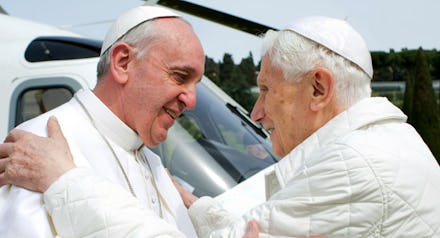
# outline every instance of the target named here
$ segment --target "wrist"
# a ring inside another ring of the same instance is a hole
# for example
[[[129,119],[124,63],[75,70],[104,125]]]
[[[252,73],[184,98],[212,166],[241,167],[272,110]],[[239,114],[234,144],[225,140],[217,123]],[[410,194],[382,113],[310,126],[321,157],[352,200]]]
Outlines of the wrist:
[[[184,202],[185,207],[190,208],[188,207],[192,207],[190,206],[199,199],[199,198],[194,195],[193,194],[188,192],[188,194],[185,198],[183,202]]]
[[[58,179],[71,170],[75,168],[75,167],[76,166],[72,165],[62,169],[62,170],[57,173],[55,173],[48,177],[44,180],[42,180],[41,185],[40,191],[44,193],[45,192],[48,190],[51,185],[55,183]]]

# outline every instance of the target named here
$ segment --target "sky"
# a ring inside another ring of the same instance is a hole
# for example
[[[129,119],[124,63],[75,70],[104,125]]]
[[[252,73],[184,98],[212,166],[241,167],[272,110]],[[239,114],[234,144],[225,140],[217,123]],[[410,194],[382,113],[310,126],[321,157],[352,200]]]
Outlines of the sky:
[[[299,18],[311,15],[320,15],[347,20],[365,39],[371,51],[383,51],[388,52],[391,48],[399,52],[402,48],[415,49],[419,48],[440,50],[440,15],[438,11],[440,7],[440,0],[306,0],[187,0],[193,3],[205,6],[276,28],[280,29]],[[11,15],[57,26],[82,34],[88,37],[102,40],[111,23],[118,15],[135,6],[143,5],[145,1],[135,0],[30,0],[0,0],[0,5]],[[261,41],[258,37],[189,15],[181,13],[193,26],[202,43],[206,55],[217,61],[221,61],[224,54],[229,52],[237,64],[251,52],[257,62],[260,58],[260,47]]]

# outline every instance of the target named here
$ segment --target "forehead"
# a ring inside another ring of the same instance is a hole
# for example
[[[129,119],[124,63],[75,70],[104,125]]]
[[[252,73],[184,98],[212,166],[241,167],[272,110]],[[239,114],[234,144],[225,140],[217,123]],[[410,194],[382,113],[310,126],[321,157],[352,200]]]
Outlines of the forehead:
[[[259,84],[263,84],[267,83],[273,79],[282,79],[284,78],[282,70],[278,67],[272,64],[272,62],[269,56],[265,55],[262,59],[262,62],[260,72],[258,75],[257,79],[257,83]]]
[[[198,39],[194,32],[192,27],[189,23],[182,19],[177,17],[171,17],[169,18],[160,18],[155,20],[157,25],[156,29],[157,31],[162,33],[163,34],[159,34],[165,39],[186,38]]]
[[[161,62],[166,64],[169,67],[177,67],[191,71],[196,71],[198,72],[203,70],[205,58],[202,46],[198,38],[193,31],[191,26],[186,22],[179,18],[165,18],[163,19],[158,19],[158,28],[161,29],[160,40],[155,44],[154,44],[149,52],[149,55],[155,55]]]

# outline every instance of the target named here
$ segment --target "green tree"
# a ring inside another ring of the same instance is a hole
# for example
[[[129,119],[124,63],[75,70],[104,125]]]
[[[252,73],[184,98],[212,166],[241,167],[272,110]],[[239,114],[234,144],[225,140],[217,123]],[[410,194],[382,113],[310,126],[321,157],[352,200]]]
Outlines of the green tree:
[[[390,65],[389,54],[385,52],[372,52],[371,54],[374,71],[374,75],[373,77],[375,81],[391,81],[393,78],[392,69]]]
[[[391,48],[389,55],[389,61],[390,67],[392,74],[392,81],[401,81],[405,80],[406,70],[407,72],[406,68],[401,67],[401,66],[404,61],[401,55],[397,53],[392,49]]]
[[[219,85],[220,80],[219,79],[220,71],[219,66],[212,58],[206,57],[205,58],[205,70],[204,75],[208,77],[210,79],[216,84]]]
[[[242,59],[239,65],[238,64],[239,71],[244,77],[244,79],[249,86],[256,86],[257,70],[253,60],[253,56],[251,52],[250,52],[248,56],[248,57]]]
[[[230,94],[233,90],[233,82],[237,75],[236,67],[231,54],[225,53],[222,61],[219,65],[220,72],[219,77],[219,86],[230,95],[232,94]]]
[[[403,60],[401,63],[400,67],[407,68],[412,68],[415,66],[416,60],[417,50],[408,50],[407,48],[403,48],[400,53],[400,57],[401,56]]]
[[[220,71],[219,78],[219,86],[229,95],[246,109],[251,110],[254,102],[256,98],[251,92],[252,87],[255,83],[256,76],[255,75],[255,68],[251,53],[248,58],[243,59],[239,65],[235,65],[231,54],[225,53],[222,61],[219,66]],[[252,86],[249,82],[254,82]]]
[[[436,51],[438,50],[433,50],[433,55],[431,59],[431,64],[433,68],[433,70],[432,75],[434,79],[440,79],[440,52]]]
[[[219,85],[227,94],[240,103],[240,99],[241,98],[237,97],[237,92],[239,91],[239,87],[236,83],[240,81],[240,76],[238,72],[237,68],[234,62],[231,54],[225,53],[223,57],[223,61],[222,62],[221,61],[219,66],[220,70],[219,81],[220,79]]]
[[[258,96],[252,93],[251,89],[256,86],[257,71],[253,59],[252,53],[251,52],[247,58],[243,58],[238,66],[238,72],[240,75],[239,82],[237,82],[240,89],[237,93],[237,99],[243,107],[250,111],[252,108]]]
[[[413,116],[413,104],[414,98],[413,100],[414,94],[414,87],[415,81],[414,72],[410,73],[410,71],[407,71],[406,75],[404,96],[403,105],[402,109],[408,117],[408,123],[412,124]]]
[[[407,105],[411,105],[406,113],[408,116],[408,122],[414,126],[431,150],[434,155],[440,163],[440,115],[432,85],[432,82],[429,65],[422,48],[419,48],[416,55],[415,62],[415,68],[414,73],[415,73],[413,89],[409,89],[412,85],[407,85],[408,90],[413,90],[412,95],[412,102],[406,103]]]
[[[381,51],[377,51],[375,52],[371,52],[372,61],[373,65],[373,68],[382,68],[388,66],[387,63],[388,54],[385,52]]]

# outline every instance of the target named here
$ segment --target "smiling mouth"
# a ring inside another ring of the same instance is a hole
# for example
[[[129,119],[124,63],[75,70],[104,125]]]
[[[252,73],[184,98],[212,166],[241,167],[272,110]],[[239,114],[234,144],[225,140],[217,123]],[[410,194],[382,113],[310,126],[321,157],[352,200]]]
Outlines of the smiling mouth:
[[[174,119],[176,119],[178,116],[179,115],[175,112],[167,108],[165,108],[165,111]]]

